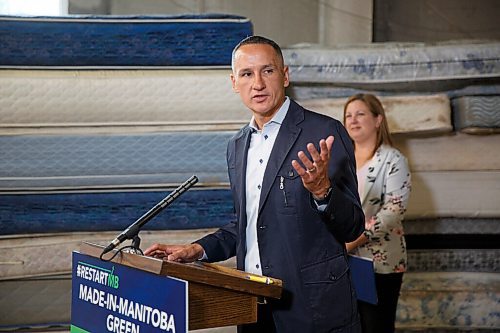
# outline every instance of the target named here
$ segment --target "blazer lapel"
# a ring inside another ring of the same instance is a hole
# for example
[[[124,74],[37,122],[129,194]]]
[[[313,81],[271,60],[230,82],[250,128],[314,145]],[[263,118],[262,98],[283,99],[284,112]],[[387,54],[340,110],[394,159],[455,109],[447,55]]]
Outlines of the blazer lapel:
[[[371,189],[374,183],[376,178],[373,174],[373,172],[375,169],[375,164],[376,164],[373,160],[369,162],[368,168],[367,175],[365,179],[365,184],[364,189],[362,195],[360,199],[362,206],[364,205],[367,195]]]
[[[386,157],[381,146],[375,153],[375,154],[371,161],[369,162],[367,176],[366,175],[364,190],[361,198],[360,198],[362,206],[365,204],[365,201],[378,176],[380,172],[383,168],[383,164]]]
[[[243,129],[242,133],[235,141],[235,148],[233,152],[235,155],[235,181],[236,185],[235,188],[239,190],[238,197],[241,218],[240,222],[240,228],[243,228],[244,231],[246,227],[246,201],[245,197],[246,187],[246,174],[248,149],[250,144],[251,134],[253,130],[251,127],[247,126],[247,127]]]
[[[259,205],[259,217],[263,206],[268,196],[273,183],[286,157],[296,141],[302,129],[296,125],[304,119],[304,115],[303,111],[295,102],[291,100],[290,106],[286,116],[282,123],[277,137],[272,150],[264,176]]]

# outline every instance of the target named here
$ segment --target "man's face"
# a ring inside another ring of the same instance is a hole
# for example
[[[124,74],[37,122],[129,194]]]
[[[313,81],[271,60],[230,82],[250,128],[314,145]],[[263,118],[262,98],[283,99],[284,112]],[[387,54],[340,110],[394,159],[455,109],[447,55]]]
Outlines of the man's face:
[[[233,72],[231,76],[232,85],[235,92],[239,93],[243,102],[253,113],[259,126],[270,120],[282,105],[285,98],[285,89],[289,84],[288,67],[284,67],[280,57],[275,51],[272,46],[265,44],[248,44],[240,47],[235,53],[233,63]]]

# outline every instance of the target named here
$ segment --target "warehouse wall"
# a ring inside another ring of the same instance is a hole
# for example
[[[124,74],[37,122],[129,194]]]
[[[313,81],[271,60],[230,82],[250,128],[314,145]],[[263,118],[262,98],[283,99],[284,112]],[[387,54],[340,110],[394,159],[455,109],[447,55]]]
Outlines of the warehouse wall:
[[[281,0],[277,1],[255,0],[251,1],[241,0],[170,1],[156,0],[145,0],[141,1],[129,0],[69,0],[69,11],[73,14],[112,14],[116,15],[133,14],[171,14],[196,13],[211,13],[216,12],[240,15],[250,18],[254,25],[254,32],[272,38],[282,45],[289,45],[299,43],[320,43],[326,45],[332,45],[342,43],[365,42],[371,42],[372,18],[372,0],[355,0],[351,1],[339,0],[312,1],[302,0]]]

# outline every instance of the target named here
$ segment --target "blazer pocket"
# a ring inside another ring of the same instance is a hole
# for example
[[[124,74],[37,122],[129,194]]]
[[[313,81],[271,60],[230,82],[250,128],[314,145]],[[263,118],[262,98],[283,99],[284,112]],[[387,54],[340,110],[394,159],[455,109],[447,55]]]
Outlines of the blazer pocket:
[[[302,279],[306,296],[313,314],[315,324],[318,328],[323,327],[341,327],[351,322],[353,314],[355,297],[350,282],[348,265],[343,254],[339,254],[311,264],[302,267],[301,272]]]
[[[334,256],[327,258],[321,261],[309,264],[305,266],[301,269],[302,277],[304,284],[314,284],[335,283],[339,281],[347,274],[349,269],[348,265],[343,254],[339,254]]]
[[[296,214],[296,203],[297,183],[299,175],[292,169],[290,170],[281,170],[278,174],[276,179],[278,191],[280,192],[278,196],[277,207],[279,212],[283,214],[288,215]]]

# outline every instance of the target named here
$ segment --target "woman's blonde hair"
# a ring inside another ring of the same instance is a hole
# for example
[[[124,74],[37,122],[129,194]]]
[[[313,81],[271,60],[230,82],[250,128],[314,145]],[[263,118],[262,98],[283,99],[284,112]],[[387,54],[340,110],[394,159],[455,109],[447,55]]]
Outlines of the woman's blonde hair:
[[[373,155],[379,147],[383,144],[393,146],[391,135],[389,131],[384,108],[382,104],[378,98],[374,95],[370,94],[359,93],[348,98],[348,99],[344,106],[343,121],[345,126],[346,118],[346,110],[349,104],[355,101],[361,101],[365,103],[370,111],[374,117],[381,116],[382,120],[377,130],[377,138],[376,145],[372,154]],[[356,144],[353,142],[354,146]]]

